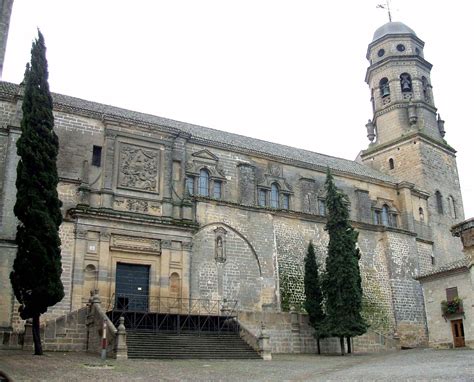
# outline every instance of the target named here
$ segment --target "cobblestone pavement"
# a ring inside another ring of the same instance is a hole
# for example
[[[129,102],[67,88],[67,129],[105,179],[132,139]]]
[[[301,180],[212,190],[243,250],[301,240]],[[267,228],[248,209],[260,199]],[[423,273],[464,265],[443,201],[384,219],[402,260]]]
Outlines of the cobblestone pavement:
[[[130,360],[119,362],[108,360],[103,364],[98,356],[82,353],[47,353],[42,357],[34,356],[29,352],[0,350],[0,369],[15,381],[178,381],[279,381],[283,380],[314,381],[474,381],[474,350],[448,350],[416,349],[394,353],[354,355],[350,356],[276,355],[273,361],[250,360],[246,361],[238,360],[219,361],[213,360]]]

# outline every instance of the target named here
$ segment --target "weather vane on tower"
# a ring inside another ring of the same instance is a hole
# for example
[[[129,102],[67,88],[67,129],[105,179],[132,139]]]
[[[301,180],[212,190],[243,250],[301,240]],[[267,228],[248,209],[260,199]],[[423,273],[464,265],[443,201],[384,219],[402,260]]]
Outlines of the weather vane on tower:
[[[385,4],[379,4],[375,7],[377,8],[386,9],[388,13],[389,21],[390,22],[392,22],[391,11],[390,4],[390,0],[386,0]]]

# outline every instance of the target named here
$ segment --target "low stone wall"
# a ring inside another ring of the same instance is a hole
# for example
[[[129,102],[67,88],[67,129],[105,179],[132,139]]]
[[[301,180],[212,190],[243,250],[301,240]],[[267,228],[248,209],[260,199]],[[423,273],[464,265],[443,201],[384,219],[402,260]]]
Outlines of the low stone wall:
[[[107,351],[107,357],[116,357],[118,347],[121,358],[126,358],[125,329],[124,327],[119,347],[117,343],[117,330],[105,313],[101,306],[99,296],[92,297],[88,306],[46,322],[41,327],[40,334],[44,351],[85,351],[100,354],[102,345],[102,337],[104,321],[106,325]],[[33,349],[32,324],[26,323],[24,333],[15,333],[6,331],[2,333],[2,349]]]
[[[22,332],[15,332],[11,330],[0,330],[0,338],[1,342],[0,345],[0,349],[20,349],[23,347],[24,337],[24,333]]]
[[[41,331],[41,336],[43,343],[43,349],[47,351],[85,351],[87,347],[87,338],[86,321],[88,310],[87,306],[83,308],[66,315],[47,322]],[[28,337],[28,342],[31,340]]]
[[[314,331],[309,325],[308,315],[295,312],[239,312],[239,322],[245,326],[246,330],[252,333],[254,337],[258,337],[260,333],[261,322],[265,324],[266,332],[270,338],[271,353],[317,353],[317,343],[313,335]],[[352,339],[352,350],[356,353],[390,351],[400,349],[399,340],[369,330],[366,334]],[[338,338],[328,338],[320,341],[321,353],[340,353],[340,343]]]

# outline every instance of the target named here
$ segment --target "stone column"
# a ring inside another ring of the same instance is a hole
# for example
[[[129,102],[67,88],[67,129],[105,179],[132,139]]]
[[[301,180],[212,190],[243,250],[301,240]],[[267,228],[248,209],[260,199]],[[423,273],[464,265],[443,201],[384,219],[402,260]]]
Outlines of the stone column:
[[[400,210],[401,217],[400,215],[401,221],[401,228],[406,229],[413,232],[415,230],[414,223],[413,213],[412,192],[411,192],[414,187],[414,184],[407,182],[402,182],[398,184],[398,188],[400,196],[399,198],[401,211]]]

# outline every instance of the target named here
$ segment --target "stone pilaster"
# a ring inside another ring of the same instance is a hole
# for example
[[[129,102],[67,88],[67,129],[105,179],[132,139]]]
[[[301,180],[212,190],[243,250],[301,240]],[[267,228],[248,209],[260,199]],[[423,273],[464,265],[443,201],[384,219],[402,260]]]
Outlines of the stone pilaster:
[[[105,138],[105,160],[103,173],[102,206],[106,208],[112,208],[113,204],[113,180],[114,168],[116,145],[116,132],[110,129],[106,129]]]
[[[83,296],[84,272],[84,257],[86,253],[87,247],[87,231],[84,227],[76,226],[74,234],[75,236],[75,247],[73,268],[72,275],[72,298],[71,296],[72,310],[79,309],[83,306],[82,300]]]
[[[163,240],[161,244],[162,248],[161,256],[160,273],[160,298],[165,298],[169,297],[169,285],[170,267],[170,263],[172,242],[169,240]]]

